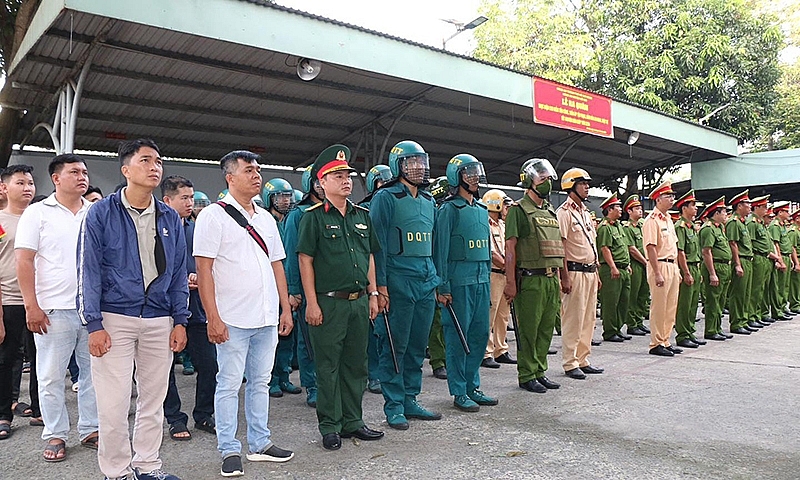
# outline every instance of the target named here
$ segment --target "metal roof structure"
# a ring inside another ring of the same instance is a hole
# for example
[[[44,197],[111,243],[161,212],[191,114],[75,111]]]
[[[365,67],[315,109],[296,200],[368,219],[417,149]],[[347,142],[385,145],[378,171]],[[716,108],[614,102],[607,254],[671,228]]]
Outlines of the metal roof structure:
[[[186,0],[121,2],[102,0],[42,0],[9,71],[12,88],[0,104],[27,110],[18,143],[52,148],[51,136],[34,125],[53,121],[64,85],[77,83],[81,70],[89,70],[77,93],[81,96],[75,126],[74,148],[114,152],[121,138],[154,137],[166,157],[216,159],[231,150],[245,148],[261,153],[268,164],[307,166],[324,147],[336,142],[350,145],[360,169],[384,162],[389,149],[399,140],[415,139],[431,154],[432,176],[443,174],[445,162],[457,153],[472,153],[484,163],[491,183],[515,184],[520,163],[530,157],[547,157],[562,171],[575,165],[585,168],[598,180],[610,179],[646,168],[736,156],[737,138],[728,134],[615,99],[612,107],[614,138],[605,138],[533,123],[532,76],[416,43],[257,0]],[[322,61],[321,75],[308,83],[297,78],[295,67],[300,57]],[[640,132],[639,141],[630,148],[627,143],[629,133]]]
[[[750,198],[770,194],[773,201],[782,200],[800,201],[800,149],[784,150],[743,154],[736,157],[716,160],[692,166],[692,174],[691,185],[705,198],[713,200],[723,195],[729,198],[747,188],[750,189]]]

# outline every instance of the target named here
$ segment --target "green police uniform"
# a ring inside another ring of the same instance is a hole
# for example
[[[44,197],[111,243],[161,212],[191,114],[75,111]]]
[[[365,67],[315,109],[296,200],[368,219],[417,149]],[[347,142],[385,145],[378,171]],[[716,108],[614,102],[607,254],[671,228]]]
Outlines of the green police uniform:
[[[517,271],[516,276],[518,288],[514,303],[519,329],[516,333],[517,339],[518,380],[520,384],[545,376],[548,366],[547,355],[551,342],[557,315],[560,310],[560,285],[557,270],[562,267],[564,254],[557,218],[552,206],[546,199],[539,208],[527,194],[517,204],[510,207],[506,219],[505,239],[518,238],[515,253]]]
[[[371,254],[379,250],[380,246],[373,230],[368,210],[354,205],[348,201],[344,215],[327,201],[307,209],[300,222],[297,252],[313,258],[317,301],[322,311],[323,321],[321,325],[308,327],[318,373],[322,372],[317,379],[318,387],[317,414],[320,434],[352,432],[365,425],[362,419],[362,397],[367,378],[367,363],[366,359],[369,307],[366,292]],[[351,298],[338,298],[342,293],[352,293]]]
[[[793,268],[790,274],[789,291],[788,302],[791,313],[797,314],[800,310],[800,273]],[[796,252],[800,255],[800,230],[795,223],[788,228],[788,235]]]
[[[449,391],[454,397],[475,396],[475,391],[480,392],[480,379],[479,372],[489,335],[490,269],[491,265],[490,248],[490,232],[487,209],[480,201],[474,201],[470,204],[458,194],[444,202],[440,208],[437,216],[434,237],[434,261],[441,280],[437,290],[440,295],[451,294],[452,306],[470,349],[470,354],[466,355],[454,326],[454,320],[447,310],[443,309],[442,318],[445,340]]]
[[[601,305],[601,316],[603,327],[603,337],[606,341],[613,337],[622,335],[622,328],[628,318],[628,314],[631,284],[629,242],[620,220],[612,221],[605,217],[600,223],[597,230],[597,247],[599,251],[604,247],[609,248],[614,263],[619,272],[619,278],[612,278],[611,266],[606,262],[604,255],[599,255],[600,266],[599,271],[600,278],[603,286],[598,292]]]
[[[722,333],[721,316],[727,296],[727,290],[730,282],[731,270],[730,264],[731,258],[730,246],[722,225],[709,220],[703,226],[700,231],[700,243],[701,249],[710,248],[713,259],[713,265],[720,283],[716,286],[712,286],[710,282],[710,273],[704,262],[701,268],[705,290],[705,336],[707,337]]]
[[[644,325],[644,318],[649,308],[649,301],[650,295],[649,286],[646,279],[646,265],[638,262],[631,257],[631,285],[630,296],[627,320],[626,319],[628,333],[635,328],[642,328]],[[643,221],[641,218],[638,223],[634,224],[629,221],[623,224],[624,230],[628,237],[629,245],[633,245],[644,256],[642,228]]]
[[[791,247],[786,226],[784,225],[776,218],[769,225],[768,230],[773,241],[778,243],[778,247],[784,263],[788,267],[786,271],[782,271],[775,269],[772,273],[768,290],[771,314],[771,318],[780,318],[786,309],[788,284],[790,276],[789,268],[791,268]]]
[[[741,277],[732,272],[730,288],[728,294],[729,318],[731,330],[744,328],[749,321],[753,275],[753,250],[750,235],[745,223],[746,219],[735,212],[726,223],[725,232],[729,242],[735,242],[738,247],[739,259],[743,272]]]
[[[682,217],[674,224],[678,241],[678,250],[684,253],[689,272],[694,281],[692,285],[687,285],[681,272],[681,281],[679,289],[678,304],[676,315],[676,341],[696,339],[695,332],[695,322],[701,286],[701,267],[700,236],[693,222]]]
[[[759,321],[764,317],[769,317],[769,305],[765,293],[773,267],[773,263],[767,256],[774,251],[774,244],[763,221],[755,215],[751,215],[746,224],[750,236],[754,254],[752,286],[750,300],[749,321]]]
[[[434,313],[435,299],[435,290],[438,279],[432,256],[432,240],[436,207],[432,195],[420,189],[415,197],[404,183],[397,181],[378,190],[371,201],[370,215],[383,250],[375,256],[377,286],[386,286],[390,297],[389,323],[399,369],[399,374],[395,371],[389,345],[385,322],[376,322],[376,330],[380,343],[379,376],[384,397],[384,412],[390,424],[402,424],[408,416],[433,418],[439,415],[431,415],[418,404],[416,398],[421,393],[422,379],[422,368]]]

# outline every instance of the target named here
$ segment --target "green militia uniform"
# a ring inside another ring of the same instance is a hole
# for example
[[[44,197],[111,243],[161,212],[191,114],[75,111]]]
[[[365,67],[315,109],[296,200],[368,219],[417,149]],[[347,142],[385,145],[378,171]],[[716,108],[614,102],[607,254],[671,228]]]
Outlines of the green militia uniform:
[[[792,313],[800,312],[800,272],[793,269],[790,274],[789,291],[789,308]],[[796,225],[793,225],[788,228],[790,240],[795,250],[796,251],[800,250],[800,231]]]
[[[367,210],[348,202],[344,216],[326,200],[306,210],[300,223],[297,251],[313,258],[316,297],[324,318],[321,325],[309,327],[309,337],[314,352],[317,371],[322,373],[318,378],[317,414],[320,434],[352,432],[364,426],[362,418],[362,398],[367,378],[367,352],[369,305],[366,293],[371,254],[380,248]],[[350,298],[340,298],[343,294],[351,294]]]
[[[737,243],[740,263],[743,271],[743,276],[739,277],[732,268],[731,282],[728,294],[729,318],[731,331],[732,330],[746,327],[749,320],[751,303],[750,296],[752,292],[753,272],[753,251],[750,234],[745,224],[745,219],[735,212],[727,222],[725,228],[727,240]]]
[[[732,255],[728,240],[723,230],[723,226],[708,220],[700,230],[700,249],[711,248],[714,267],[720,283],[716,286],[712,286],[710,282],[710,274],[704,262],[701,268],[705,289],[705,336],[710,336],[722,333],[721,315],[726,301],[731,274],[730,260]]]
[[[791,241],[789,238],[787,227],[781,223],[778,219],[774,219],[770,224],[768,229],[773,242],[777,242],[784,264],[788,267],[786,271],[774,270],[772,274],[768,292],[772,318],[780,318],[785,310],[788,299],[788,287],[790,275],[789,269],[792,265],[790,256],[792,248]]]
[[[520,384],[545,376],[548,367],[547,356],[561,304],[558,271],[563,265],[564,250],[556,215],[551,204],[546,199],[540,208],[526,194],[517,205],[510,206],[506,219],[505,239],[517,238],[515,253],[516,263],[517,294],[514,303],[519,329],[516,333],[517,339],[518,378]]]
[[[292,393],[300,393],[302,391],[291,385],[289,377],[292,370],[291,365],[297,334],[294,328],[288,336],[278,336],[278,344],[276,348],[275,359],[272,371],[272,376],[269,384],[270,388],[270,394],[273,396],[282,396],[282,391],[286,391]],[[276,221],[278,229],[282,242],[284,242],[285,228],[284,222],[273,214]],[[285,270],[286,258],[282,261]]]
[[[751,215],[746,224],[750,237],[754,255],[753,264],[752,287],[750,300],[749,321],[759,321],[764,317],[769,317],[769,304],[765,293],[771,274],[774,269],[773,263],[767,256],[774,251],[774,244],[763,221],[755,215]]]
[[[628,268],[631,264],[628,238],[621,221],[618,220],[612,223],[608,218],[604,218],[600,223],[597,230],[597,248],[608,247],[615,265],[621,275],[616,279],[612,278],[610,265],[606,263],[604,255],[599,255],[600,266],[599,271],[602,287],[598,292],[601,305],[601,316],[603,327],[603,338],[607,340],[615,335],[620,336],[622,328],[628,318],[631,282],[631,275]]]
[[[378,369],[379,367],[379,343],[377,334],[374,332],[374,328],[370,322],[367,354],[368,352],[368,380],[371,382],[379,382],[379,376]],[[372,197],[371,194],[358,205],[361,207],[369,210]],[[373,388],[371,384],[369,388]]]
[[[646,277],[646,265],[638,262],[631,257],[631,279],[630,296],[628,312],[628,317],[626,321],[628,332],[635,328],[642,328],[644,325],[644,318],[649,308],[649,304],[650,292]],[[634,225],[630,222],[625,222],[623,226],[628,236],[629,244],[638,249],[640,253],[644,256],[642,229],[643,220],[640,219],[637,225]]]
[[[678,302],[676,317],[676,341],[695,339],[695,322],[701,286],[701,262],[700,237],[693,222],[682,217],[675,223],[675,229],[678,241],[678,250],[684,253],[689,272],[694,281],[692,285],[687,285],[683,280],[683,272],[681,272],[681,281],[679,289]]]

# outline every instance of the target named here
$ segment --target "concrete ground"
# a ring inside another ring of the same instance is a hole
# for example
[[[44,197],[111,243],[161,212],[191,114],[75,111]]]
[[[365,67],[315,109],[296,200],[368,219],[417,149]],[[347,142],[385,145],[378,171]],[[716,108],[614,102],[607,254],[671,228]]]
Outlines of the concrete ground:
[[[582,381],[565,378],[560,365],[560,336],[553,339],[559,355],[550,356],[550,378],[563,384],[560,390],[535,395],[518,388],[515,366],[481,370],[483,391],[500,399],[499,407],[482,407],[478,414],[455,411],[445,381],[433,378],[426,362],[420,403],[443,414],[441,422],[412,421],[411,428],[403,432],[389,429],[382,412],[382,396],[364,393],[364,417],[368,425],[386,432],[385,438],[374,443],[345,440],[342,449],[332,453],[322,448],[314,411],[305,405],[305,395],[288,395],[271,401],[270,424],[276,445],[295,451],[296,457],[286,464],[244,463],[246,479],[282,478],[506,479],[657,479],[666,478],[731,479],[797,479],[800,462],[797,398],[800,391],[800,316],[793,321],[780,322],[750,336],[712,343],[670,359],[646,355],[649,337],[637,337],[623,344],[606,343],[593,349],[592,363],[607,370]],[[68,441],[68,460],[50,465],[42,460],[41,428],[29,427],[26,419],[16,418],[13,438],[0,443],[0,479],[42,479],[101,478],[94,451],[79,447],[75,438]],[[174,442],[165,430],[162,452],[165,469],[186,479],[220,479],[215,437],[197,430],[191,442]],[[178,365],[176,371],[185,409],[193,404],[193,377],[182,376]],[[75,394],[67,392],[71,416],[76,414]],[[508,336],[514,353],[513,331]]]

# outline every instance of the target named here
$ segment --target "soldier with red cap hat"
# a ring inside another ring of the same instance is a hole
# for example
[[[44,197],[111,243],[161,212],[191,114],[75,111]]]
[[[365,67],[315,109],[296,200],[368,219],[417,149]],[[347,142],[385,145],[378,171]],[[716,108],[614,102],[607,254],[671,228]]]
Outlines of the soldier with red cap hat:
[[[630,295],[630,277],[631,271],[628,239],[623,229],[620,219],[622,212],[622,203],[615,192],[600,205],[605,218],[600,222],[597,231],[597,245],[600,250],[600,263],[599,274],[604,287],[599,292],[604,341],[619,342],[633,338],[622,333],[622,328],[626,320]]]
[[[701,270],[704,281],[704,295],[705,331],[704,338],[708,340],[723,341],[733,336],[722,333],[721,318],[731,274],[730,264],[731,256],[730,245],[725,235],[723,227],[727,219],[727,212],[725,206],[725,196],[708,205],[704,213],[707,220],[700,231],[700,245],[702,250],[703,264]]]
[[[629,220],[623,224],[629,241],[629,252],[631,260],[631,287],[627,321],[627,335],[643,336],[651,332],[644,324],[645,313],[648,309],[650,294],[649,286],[646,280],[646,265],[647,261],[644,254],[644,247],[642,241],[642,225],[643,209],[638,195],[633,194],[628,197],[623,206],[623,210],[628,213]]]
[[[800,209],[796,209],[790,215],[792,223],[789,229],[791,240],[792,238],[793,252],[792,256],[793,268],[790,276],[789,293],[789,309],[792,314],[800,314],[800,258],[797,257],[800,255]]]
[[[707,343],[705,341],[697,339],[695,335],[695,323],[701,282],[700,265],[700,251],[699,234],[694,223],[694,218],[697,211],[696,200],[693,189],[676,201],[675,207],[682,213],[675,226],[676,233],[678,240],[678,263],[681,273],[681,280],[678,297],[678,307],[676,315],[676,341],[679,346],[687,348],[696,348]]]
[[[650,354],[670,357],[678,353],[683,353],[681,349],[672,346],[669,339],[675,323],[680,277],[676,262],[678,253],[677,238],[674,225],[668,215],[668,211],[673,205],[675,195],[670,182],[663,182],[651,192],[650,197],[655,203],[655,208],[645,220],[643,227],[643,242],[647,255],[647,279],[651,289],[650,323],[651,331]]]
[[[745,223],[751,211],[748,189],[731,198],[730,205],[735,211],[726,223],[725,230],[731,249],[731,256],[733,273],[728,297],[730,329],[731,333],[743,334],[747,331],[754,332],[766,326],[759,321],[749,319],[750,297],[752,290],[753,264],[753,249],[750,235]]]
[[[766,226],[769,222],[767,215],[769,195],[751,199],[752,214],[746,222],[746,226],[750,236],[754,255],[752,288],[750,296],[750,306],[748,314],[749,321],[759,321],[763,323],[773,323],[769,315],[769,307],[765,293],[773,267],[773,263],[780,260]]]
[[[792,318],[786,307],[788,297],[787,293],[790,273],[788,269],[791,264],[790,256],[792,249],[791,242],[788,236],[787,224],[789,220],[789,201],[784,201],[774,202],[773,207],[776,217],[770,224],[768,228],[771,237],[775,245],[775,252],[781,256],[780,262],[776,262],[776,269],[772,274],[768,288],[771,316],[774,320],[788,320]]]

